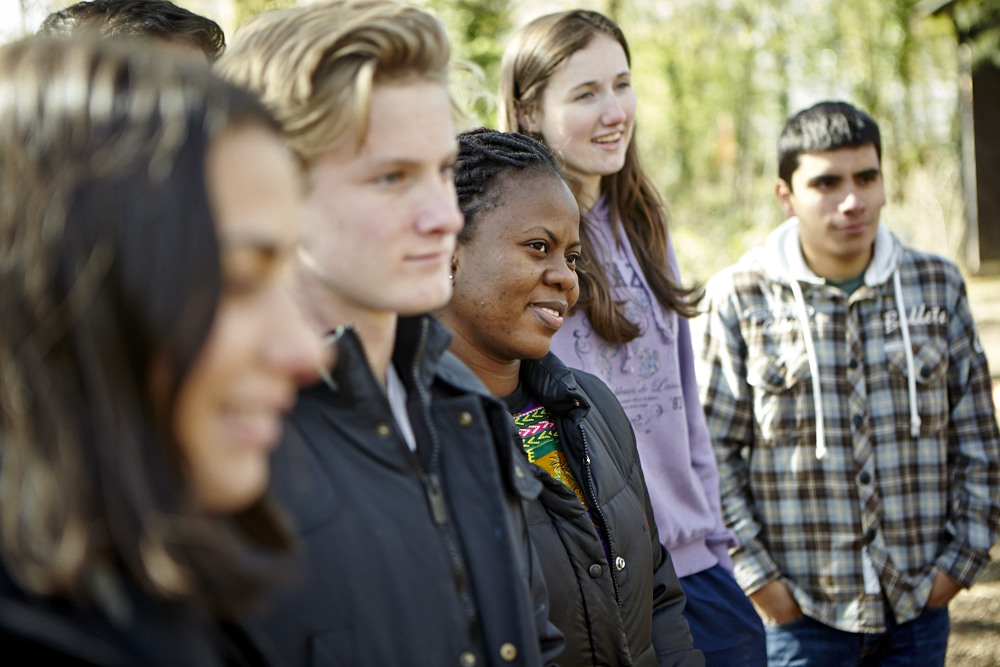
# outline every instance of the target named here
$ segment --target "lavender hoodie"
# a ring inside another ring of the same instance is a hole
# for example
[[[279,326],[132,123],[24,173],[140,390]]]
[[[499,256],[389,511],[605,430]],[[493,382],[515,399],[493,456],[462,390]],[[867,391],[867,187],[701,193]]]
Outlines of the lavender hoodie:
[[[642,335],[625,345],[611,345],[596,335],[583,311],[573,311],[554,338],[551,350],[568,366],[584,370],[599,376],[611,387],[632,423],[660,538],[670,552],[679,578],[719,565],[732,572],[728,548],[736,546],[736,538],[723,524],[720,508],[717,467],[696,384],[690,330],[687,320],[660,306],[647,283],[621,225],[617,223],[620,242],[615,242],[607,201],[603,196],[585,216],[597,247],[593,249],[611,280],[615,298],[625,301],[628,318],[640,324]],[[672,271],[678,274],[673,247],[667,246]]]

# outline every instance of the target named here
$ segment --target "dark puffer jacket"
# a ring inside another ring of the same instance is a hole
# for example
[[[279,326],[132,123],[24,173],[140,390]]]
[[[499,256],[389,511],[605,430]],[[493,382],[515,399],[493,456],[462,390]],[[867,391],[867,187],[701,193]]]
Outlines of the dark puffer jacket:
[[[595,376],[568,368],[551,353],[539,361],[523,360],[520,375],[522,389],[546,407],[556,422],[563,451],[588,500],[594,521],[572,490],[537,466],[532,466],[545,487],[538,502],[530,503],[529,520],[532,539],[539,553],[548,586],[552,620],[566,637],[566,647],[559,660],[563,666],[602,665],[648,665],[695,666],[705,664],[701,652],[694,649],[688,625],[682,614],[686,600],[667,551],[660,544],[631,426],[612,390]],[[610,552],[610,564],[595,530],[596,521]]]
[[[295,586],[276,597],[267,614],[251,623],[272,640],[275,650],[292,665],[429,666],[539,665],[558,654],[562,638],[548,622],[544,580],[533,556],[523,508],[524,500],[537,497],[541,487],[513,443],[512,424],[503,404],[489,394],[477,377],[446,349],[452,335],[432,318],[425,316],[399,320],[393,363],[407,391],[407,411],[418,447],[411,452],[394,419],[388,400],[370,369],[355,331],[346,328],[337,339],[338,361],[331,378],[301,392],[272,465],[274,496],[291,514],[302,545],[302,576]]]

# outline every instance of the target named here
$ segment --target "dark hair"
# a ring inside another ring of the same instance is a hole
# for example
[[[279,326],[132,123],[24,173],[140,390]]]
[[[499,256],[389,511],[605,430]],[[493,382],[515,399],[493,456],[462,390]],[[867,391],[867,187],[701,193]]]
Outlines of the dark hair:
[[[500,205],[501,192],[489,185],[513,172],[546,172],[563,180],[564,176],[558,163],[550,151],[539,142],[522,134],[479,128],[458,135],[459,152],[455,176],[456,189],[460,207],[465,217],[466,223],[458,237],[459,242],[467,242],[474,236],[480,213]]]
[[[586,10],[574,10],[541,16],[518,30],[505,51],[501,64],[500,83],[500,124],[503,129],[529,132],[521,123],[522,114],[540,105],[547,82],[559,66],[574,53],[586,47],[596,35],[603,34],[616,41],[622,48],[629,63],[631,53],[620,27],[602,14]],[[634,134],[622,170],[601,178],[600,191],[606,195],[613,220],[620,220],[644,275],[661,306],[685,317],[695,316],[702,292],[698,285],[686,288],[678,284],[670,269],[667,244],[667,221],[663,202],[642,167]],[[640,327],[627,317],[623,303],[614,300],[610,278],[601,265],[585,213],[581,220],[581,235],[586,252],[581,258],[578,270],[580,278],[580,298],[576,307],[584,310],[597,334],[613,344],[624,344],[640,335]]]
[[[147,37],[188,43],[201,49],[210,62],[219,57],[225,49],[225,36],[220,26],[213,21],[165,0],[92,0],[77,3],[52,13],[43,20],[38,33],[45,35],[62,35],[77,34],[83,31],[93,31],[104,37]]]
[[[101,576],[119,571],[150,593],[164,598],[201,601],[226,614],[259,594],[268,574],[260,567],[266,553],[277,554],[291,547],[285,524],[265,500],[236,516],[207,516],[195,506],[172,423],[179,388],[195,362],[212,327],[221,287],[220,249],[205,178],[205,158],[214,138],[229,127],[251,125],[279,133],[275,122],[251,95],[218,79],[206,68],[119,42],[32,38],[0,48],[0,254],[0,409],[4,439],[0,481],[0,542],[6,566],[24,587],[41,595],[65,595],[107,606]]]
[[[789,118],[778,140],[778,155],[779,177],[791,187],[793,173],[798,168],[800,153],[830,151],[848,147],[859,147],[870,143],[874,145],[877,155],[881,160],[881,143],[878,125],[868,114],[844,102],[825,101],[801,111]]]

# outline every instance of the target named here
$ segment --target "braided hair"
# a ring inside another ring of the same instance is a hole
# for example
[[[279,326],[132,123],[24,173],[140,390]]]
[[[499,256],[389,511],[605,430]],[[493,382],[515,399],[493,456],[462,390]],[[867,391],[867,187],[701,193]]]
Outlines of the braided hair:
[[[467,222],[457,238],[460,243],[468,242],[474,235],[480,213],[501,205],[502,189],[493,186],[494,181],[513,172],[537,171],[565,179],[563,171],[550,151],[541,143],[524,135],[512,132],[502,132],[486,128],[481,128],[462,133],[458,137],[459,148],[458,163],[455,172],[455,184],[460,207]]]

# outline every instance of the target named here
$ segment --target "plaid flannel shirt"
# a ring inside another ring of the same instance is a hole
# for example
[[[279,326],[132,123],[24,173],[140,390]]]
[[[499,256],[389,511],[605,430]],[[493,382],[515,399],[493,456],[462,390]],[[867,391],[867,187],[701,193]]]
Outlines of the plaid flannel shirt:
[[[817,458],[813,386],[797,308],[778,252],[755,252],[708,282],[699,374],[701,398],[716,447],[724,519],[742,543],[732,553],[737,580],[748,594],[780,577],[807,616],[848,632],[882,632],[885,628],[885,597],[900,624],[921,613],[939,567],[963,588],[971,585],[987,564],[1000,519],[1000,447],[986,360],[970,312],[961,275],[950,261],[903,248],[883,225],[876,242],[876,259],[887,265],[867,270],[864,284],[850,296],[802,268],[797,271],[811,325],[819,371],[827,450],[823,459]],[[915,368],[920,423],[919,438],[911,435],[907,364],[892,275],[898,270]],[[792,219],[771,236],[794,235],[797,250],[797,223]]]

